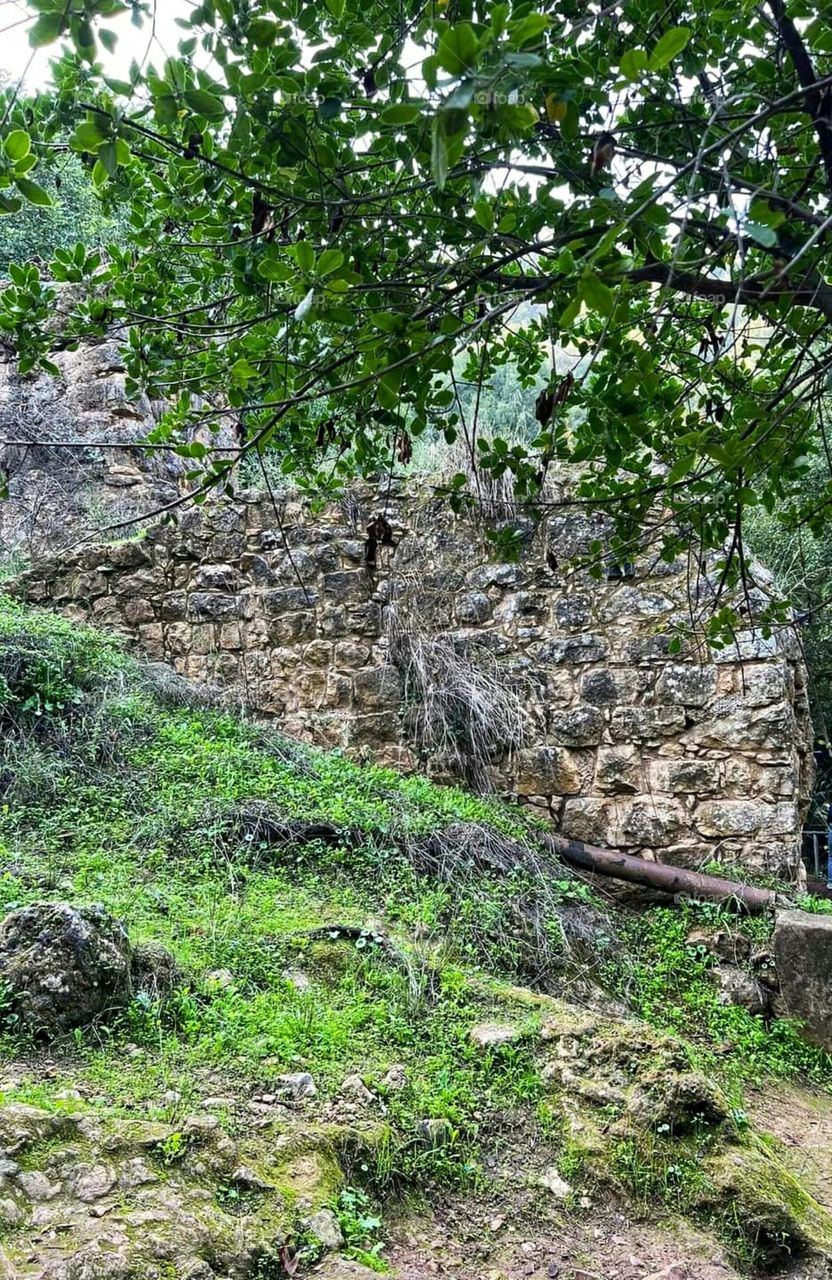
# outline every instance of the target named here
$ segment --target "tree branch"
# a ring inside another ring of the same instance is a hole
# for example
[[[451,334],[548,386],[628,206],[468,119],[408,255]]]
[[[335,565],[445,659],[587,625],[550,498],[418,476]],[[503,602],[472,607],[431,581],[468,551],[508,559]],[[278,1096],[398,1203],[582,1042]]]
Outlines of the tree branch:
[[[805,110],[813,122],[826,173],[828,186],[832,192],[832,130],[820,114],[821,95],[817,76],[806,46],[794,22],[787,14],[785,0],[768,0],[781,42],[789,53],[801,86],[808,91],[805,96]]]

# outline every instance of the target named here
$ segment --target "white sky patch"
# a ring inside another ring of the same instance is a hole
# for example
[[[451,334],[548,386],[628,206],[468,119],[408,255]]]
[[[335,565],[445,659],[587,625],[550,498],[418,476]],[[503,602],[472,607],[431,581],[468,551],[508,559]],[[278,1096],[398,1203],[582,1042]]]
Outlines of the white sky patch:
[[[190,34],[176,24],[176,18],[187,18],[194,6],[186,0],[156,0],[155,32],[150,21],[146,19],[141,27],[133,26],[129,13],[95,24],[98,31],[102,26],[116,33],[118,40],[114,53],[110,54],[99,44],[98,59],[106,75],[126,80],[131,60],[142,62],[145,56],[160,68],[165,57],[176,55],[179,41]],[[57,43],[34,51],[29,44],[28,33],[35,17],[23,0],[0,0],[0,72],[14,85],[25,75],[24,89],[31,91],[45,88],[51,80],[50,61],[58,55],[61,46]]]

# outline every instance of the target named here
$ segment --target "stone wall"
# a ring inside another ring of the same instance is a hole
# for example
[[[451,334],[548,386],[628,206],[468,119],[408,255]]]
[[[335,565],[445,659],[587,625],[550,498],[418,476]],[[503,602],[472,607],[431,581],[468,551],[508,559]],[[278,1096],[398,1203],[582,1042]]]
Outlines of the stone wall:
[[[752,629],[738,636],[736,646],[713,655],[686,637],[678,654],[670,643],[690,610],[690,566],[637,558],[630,577],[614,565],[600,582],[568,563],[598,535],[598,526],[570,508],[525,531],[525,545],[516,565],[494,561],[479,528],[441,506],[405,496],[383,501],[396,546],[378,548],[377,565],[367,563],[365,524],[382,506],[370,493],[315,514],[296,501],[279,511],[252,493],[234,504],[189,511],[176,524],[153,527],[141,540],[84,549],[40,562],[14,585],[17,594],[129,636],[143,653],[195,679],[231,684],[253,709],[277,717],[288,734],[405,769],[422,768],[444,779],[466,764],[465,697],[479,699],[487,781],[502,793],[519,796],[549,816],[563,834],[691,866],[715,859],[800,878],[799,835],[812,777],[811,732],[799,645],[788,630],[768,639]],[[459,676],[460,703],[450,708],[443,738],[425,734],[424,709],[430,696],[413,661],[412,636]],[[509,734],[501,719],[489,741],[489,698],[501,697],[500,716],[516,720]]]

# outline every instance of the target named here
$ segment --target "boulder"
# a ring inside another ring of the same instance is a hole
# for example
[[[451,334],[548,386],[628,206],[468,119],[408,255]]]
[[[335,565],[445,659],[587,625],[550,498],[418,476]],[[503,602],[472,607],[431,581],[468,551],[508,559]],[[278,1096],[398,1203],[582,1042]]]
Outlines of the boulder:
[[[787,1016],[801,1023],[805,1037],[828,1051],[832,1051],[832,934],[832,917],[795,910],[785,910],[777,914],[773,940],[774,961],[779,982],[783,1007]]]
[[[0,982],[4,984],[27,1027],[37,1036],[53,1037],[87,1024],[127,1004],[132,995],[131,950],[125,926],[98,906],[74,907],[65,903],[37,903],[13,911],[0,923]]]

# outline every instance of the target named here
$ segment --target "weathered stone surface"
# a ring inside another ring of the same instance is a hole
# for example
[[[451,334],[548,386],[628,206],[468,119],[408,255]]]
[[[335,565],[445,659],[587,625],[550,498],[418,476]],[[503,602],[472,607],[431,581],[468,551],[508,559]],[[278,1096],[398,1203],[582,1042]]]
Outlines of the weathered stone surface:
[[[638,793],[643,787],[641,760],[641,754],[636,747],[623,745],[614,747],[603,747],[598,751],[595,776],[595,785],[601,792],[618,793]]]
[[[125,927],[99,907],[73,907],[67,904],[38,903],[13,911],[0,923],[0,979],[7,987],[27,1026],[36,1035],[53,1036],[85,1024],[127,1003],[131,993],[131,951]]]
[[[832,917],[795,910],[778,911],[773,938],[773,952],[782,1001],[786,1015],[800,1023],[807,1038],[832,1053]]]
[[[656,685],[656,700],[661,703],[676,704],[691,706],[704,706],[715,691],[716,686],[717,672],[713,665],[702,666],[698,665],[673,663],[667,666],[660,672]]]
[[[581,773],[573,755],[567,750],[556,747],[536,747],[518,751],[514,758],[514,788],[520,796],[540,795],[553,796],[578,794],[582,786]]]
[[[80,619],[92,611],[188,678],[229,684],[253,709],[281,717],[285,731],[405,770],[421,765],[432,776],[452,783],[483,750],[487,759],[472,772],[559,822],[565,797],[571,832],[600,844],[657,854],[693,867],[712,853],[799,880],[799,830],[812,773],[811,739],[801,658],[786,632],[767,638],[748,630],[715,660],[695,639],[671,655],[668,620],[686,608],[688,582],[686,564],[656,565],[647,553],[636,555],[635,577],[614,574],[595,582],[583,568],[565,565],[565,551],[606,525],[577,511],[555,515],[546,535],[527,541],[518,564],[496,563],[478,528],[464,516],[442,523],[414,497],[365,489],[354,493],[350,522],[339,503],[313,512],[299,498],[288,501],[280,531],[269,503],[248,495],[244,509],[223,503],[184,513],[177,528],[150,528],[135,554],[92,547],[40,565],[13,588]],[[395,530],[396,547],[383,548],[375,573],[366,563],[358,529],[382,509]],[[406,641],[412,630],[423,652],[411,662]],[[447,656],[435,661],[429,649],[435,637]],[[432,735],[425,732],[425,707],[434,719]]]

